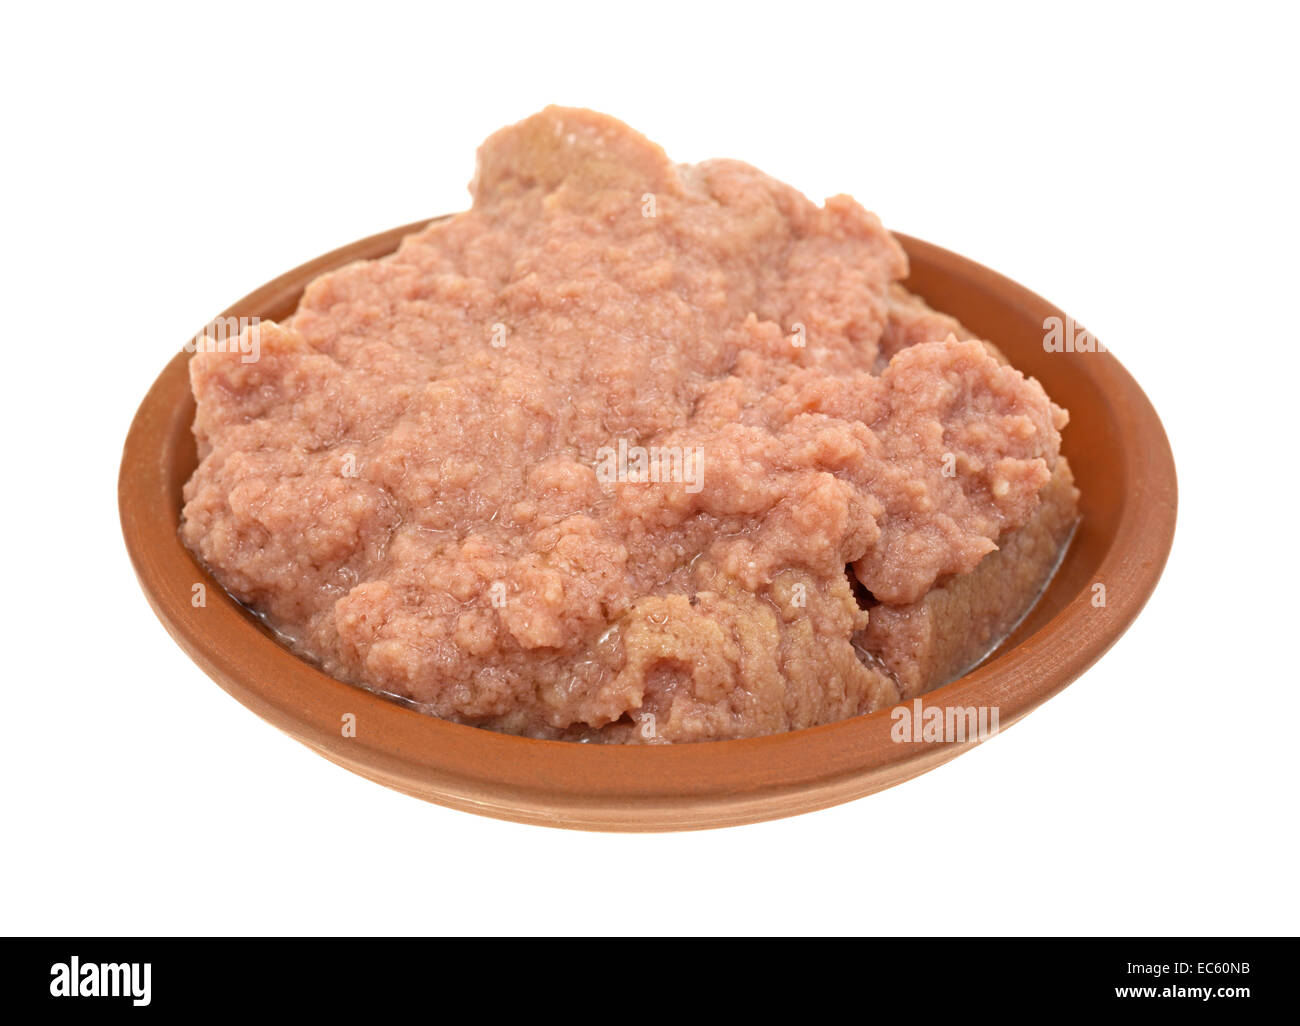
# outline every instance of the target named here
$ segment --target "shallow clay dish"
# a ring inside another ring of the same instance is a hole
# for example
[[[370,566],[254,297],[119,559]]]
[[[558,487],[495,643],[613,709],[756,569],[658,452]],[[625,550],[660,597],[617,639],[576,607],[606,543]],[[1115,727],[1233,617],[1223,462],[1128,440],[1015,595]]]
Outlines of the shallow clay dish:
[[[147,598],[169,632],[211,678],[254,712],[326,757],[376,782],[439,804],[517,821],[588,829],[655,830],[715,827],[797,814],[851,800],[907,780],[960,754],[974,743],[895,742],[889,711],[760,739],[667,746],[605,746],[524,739],[442,721],[325,675],[281,645],[259,620],[226,594],[178,540],[182,487],[197,465],[186,353],[180,352],[166,367],[140,406],[126,441],[119,481],[120,512],[127,548]],[[1039,379],[1053,400],[1071,412],[1063,444],[1081,491],[1081,523],[1056,577],[1025,621],[977,670],[922,697],[923,707],[997,707],[1002,730],[1071,683],[1106,651],[1133,621],[1156,585],[1173,541],[1177,485],[1172,455],[1159,419],[1138,385],[1110,353],[1044,351],[1044,319],[1065,314],[1012,281],[941,248],[899,235],[912,263],[908,288],[1001,348],[1017,368]],[[307,282],[348,262],[391,253],[416,223],[360,240],[286,273],[233,305],[223,316],[282,320],[292,313]],[[206,606],[190,603],[196,583],[206,585]],[[348,715],[355,717],[355,737],[343,736]]]

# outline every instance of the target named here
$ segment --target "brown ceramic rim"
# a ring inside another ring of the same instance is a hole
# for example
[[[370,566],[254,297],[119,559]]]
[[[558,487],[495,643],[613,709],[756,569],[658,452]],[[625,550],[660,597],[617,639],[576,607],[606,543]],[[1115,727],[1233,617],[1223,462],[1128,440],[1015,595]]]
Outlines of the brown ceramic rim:
[[[888,711],[766,738],[672,746],[606,746],[532,740],[441,721],[327,676],[283,647],[196,562],[177,537],[181,488],[195,464],[186,352],[169,362],[142,402],[126,438],[119,480],[119,506],[126,546],[145,594],[170,635],[215,682],[254,712],[324,756],[387,787],[451,807],[527,823],[601,830],[693,829],[747,823],[824,808],[875,792],[934,768],[975,743],[895,743]],[[1082,492],[1083,521],[1061,570],[1027,621],[980,668],[922,698],[923,706],[996,706],[1002,730],[1066,687],[1104,654],[1137,616],[1157,583],[1173,541],[1177,480],[1168,441],[1151,403],[1112,354],[1098,352],[1044,353],[1043,319],[1066,315],[1041,298],[995,272],[930,244],[898,234],[911,259],[910,288],[1003,347],[1017,367],[1037,377],[1073,417],[1064,442]],[[221,315],[281,320],[293,311],[307,282],[327,270],[391,252],[421,221],[363,239],[304,264],[254,291]],[[356,716],[356,737],[342,737],[341,723],[348,712]],[[207,606],[191,606],[193,585],[206,584]],[[1105,606],[1096,605],[1097,583],[1105,588]]]

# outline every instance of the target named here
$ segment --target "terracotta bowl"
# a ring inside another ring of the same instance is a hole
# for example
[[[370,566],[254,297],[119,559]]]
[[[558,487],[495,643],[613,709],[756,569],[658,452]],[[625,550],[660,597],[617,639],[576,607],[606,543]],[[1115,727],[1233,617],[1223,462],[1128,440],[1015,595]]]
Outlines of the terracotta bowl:
[[[191,427],[195,410],[183,351],[168,364],[141,404],[125,443],[119,483],[120,514],[127,548],[147,598],[171,635],[209,676],[251,710],[322,755],[376,782],[429,801],[482,814],[530,823],[603,830],[660,830],[717,827],[797,814],[856,799],[914,777],[964,752],[972,743],[895,742],[889,711],[762,739],[653,747],[603,746],[524,739],[439,720],[332,678],[295,656],[215,582],[177,538],[182,486],[197,465]],[[1044,319],[1062,312],[1009,279],[931,244],[899,235],[911,259],[910,289],[999,345],[1019,369],[1036,377],[1072,417],[1063,443],[1081,490],[1082,521],[1062,565],[1032,613],[980,668],[924,697],[923,706],[997,707],[1002,730],[1063,689],[1100,657],[1133,621],[1156,585],[1173,540],[1177,482],[1171,451],[1158,417],[1140,388],[1111,353],[1044,351]],[[362,239],[292,270],[234,304],[224,315],[282,320],[293,311],[307,282],[347,262],[389,254],[417,223]],[[206,584],[206,607],[191,606],[193,585]],[[343,736],[345,714],[355,715],[355,737]],[[1105,606],[1095,605],[1096,583],[1105,586]]]

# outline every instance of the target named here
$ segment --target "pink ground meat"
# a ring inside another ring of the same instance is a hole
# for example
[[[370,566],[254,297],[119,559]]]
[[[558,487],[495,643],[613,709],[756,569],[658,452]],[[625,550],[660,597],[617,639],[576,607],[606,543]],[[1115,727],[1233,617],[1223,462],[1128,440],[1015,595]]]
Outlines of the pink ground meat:
[[[617,742],[681,742],[746,737],[810,726],[880,709],[961,669],[961,618],[986,631],[1008,628],[1042,587],[1073,522],[1076,496],[1058,447],[1066,414],[986,344],[901,289],[907,258],[876,217],[843,195],[820,207],[748,165],[724,159],[683,167],[620,122],[586,111],[552,108],[492,136],[480,149],[471,210],[409,236],[391,257],[355,263],[314,280],[289,321],[257,327],[259,357],[199,351],[190,362],[200,463],[185,490],[182,538],[236,598],[267,618],[300,652],[340,679],[406,698],[437,717],[536,737]],[[1019,562],[989,559],[1024,528]],[[963,575],[977,586],[945,594]]]

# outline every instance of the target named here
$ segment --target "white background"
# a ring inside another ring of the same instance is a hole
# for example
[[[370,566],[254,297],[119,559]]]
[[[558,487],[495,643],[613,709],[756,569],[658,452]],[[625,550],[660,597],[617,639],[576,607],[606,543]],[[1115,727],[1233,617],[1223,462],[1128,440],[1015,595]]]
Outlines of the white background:
[[[4,342],[4,672],[0,931],[11,933],[1139,933],[1296,932],[1296,387],[1296,23],[1288,5],[1079,5],[1075,14],[982,5],[655,4],[399,5],[22,5],[2,14]],[[822,813],[749,827],[682,835],[591,835],[506,824],[420,803],[338,769],[265,724],[206,679],[168,638],[140,595],[120,541],[115,492],[120,448],[136,404],[183,340],[236,298],[297,263],[370,232],[465,207],[474,149],[485,135],[552,102],[593,107],[627,120],[685,162],[723,155],[748,160],[817,198],[849,191],[895,228],[957,250],[1022,282],[1085,322],[1142,382],[1171,435],[1181,486],[1178,539],[1161,587],[1129,633],[1095,669],[1019,725],[941,769],[890,791]]]

